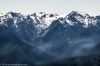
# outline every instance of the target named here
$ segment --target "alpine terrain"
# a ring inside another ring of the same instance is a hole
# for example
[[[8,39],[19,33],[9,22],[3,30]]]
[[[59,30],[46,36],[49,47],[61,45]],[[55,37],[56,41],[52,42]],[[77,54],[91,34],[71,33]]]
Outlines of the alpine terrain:
[[[1,12],[0,21],[0,64],[27,64],[30,66],[36,66],[40,65],[47,66],[85,66],[100,66],[100,16],[91,16],[88,14],[80,12],[74,11],[70,12],[72,13],[62,15],[56,14],[48,14],[44,12],[36,13],[26,15],[20,14],[22,13],[9,12],[5,14],[2,14]]]

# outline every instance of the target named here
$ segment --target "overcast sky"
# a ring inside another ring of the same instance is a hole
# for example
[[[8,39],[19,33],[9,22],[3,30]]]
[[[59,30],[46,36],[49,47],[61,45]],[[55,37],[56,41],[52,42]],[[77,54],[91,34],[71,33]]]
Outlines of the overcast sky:
[[[72,11],[76,11],[90,13],[88,14],[95,15],[100,15],[100,0],[0,0],[0,12],[5,12],[3,13],[11,11],[17,12],[26,13],[41,12],[40,11],[44,12],[59,13],[68,13]]]

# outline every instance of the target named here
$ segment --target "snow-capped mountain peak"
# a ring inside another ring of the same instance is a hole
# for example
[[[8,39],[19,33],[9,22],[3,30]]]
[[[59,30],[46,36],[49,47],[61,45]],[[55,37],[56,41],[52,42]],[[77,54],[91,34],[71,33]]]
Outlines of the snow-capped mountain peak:
[[[95,25],[96,23],[96,18],[87,14],[82,12],[72,11],[71,13],[66,16],[66,22],[67,22],[71,25],[77,24],[78,22],[82,23],[84,27],[88,27],[90,24]]]
[[[10,20],[12,20],[14,24],[12,24],[16,26],[17,29],[18,25],[17,23],[21,22],[25,22],[29,23],[31,20],[32,22],[35,26],[36,28],[40,30],[40,31],[45,29],[49,27],[52,23],[53,21],[58,20],[62,23],[67,22],[69,24],[74,26],[74,25],[79,23],[83,24],[84,27],[87,27],[92,24],[93,25],[97,24],[96,23],[96,18],[87,14],[82,12],[72,11],[72,12],[67,15],[67,16],[60,14],[61,15],[57,14],[52,14],[50,13],[48,14],[44,12],[35,13],[28,15],[24,16],[26,15],[22,15],[19,13],[12,12],[8,12],[7,14],[0,16],[0,24],[6,23],[4,24],[7,25],[6,21],[7,22]],[[62,20],[58,18],[63,18],[63,20]]]
[[[61,15],[55,14],[50,14],[52,13],[48,14],[44,12],[39,12],[41,13],[34,13],[29,16],[33,19],[33,20],[36,25],[37,23],[39,28],[40,27],[44,29],[45,29],[50,26],[53,21],[58,19],[62,17]]]

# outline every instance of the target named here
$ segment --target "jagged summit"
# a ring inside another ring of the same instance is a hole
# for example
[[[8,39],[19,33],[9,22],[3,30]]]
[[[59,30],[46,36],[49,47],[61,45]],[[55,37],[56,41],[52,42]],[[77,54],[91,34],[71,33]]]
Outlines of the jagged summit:
[[[28,29],[32,29],[30,31],[35,31],[33,32],[31,33],[36,33],[37,36],[40,36],[38,35],[45,31],[47,31],[53,28],[57,25],[59,25],[59,27],[63,27],[66,28],[64,27],[68,28],[70,26],[77,26],[79,25],[85,28],[88,28],[90,26],[97,26],[97,22],[98,22],[100,21],[99,18],[98,20],[99,16],[98,17],[94,17],[89,15],[85,13],[74,11],[72,11],[72,12],[65,16],[66,15],[52,14],[48,14],[44,12],[36,13],[25,15],[24,15],[20,13],[13,12],[9,12],[1,16],[0,17],[0,26],[4,26],[12,30],[13,29],[14,31],[18,31],[18,29],[20,33],[20,30],[27,30],[28,33],[29,31]]]
[[[84,27],[88,27],[90,24],[95,25],[96,23],[96,18],[87,14],[82,12],[73,11],[67,15],[66,20],[70,25],[73,25],[77,23],[78,22],[82,23]]]
[[[7,14],[0,16],[0,22],[3,23],[5,19],[6,21],[8,18],[12,18],[16,24],[19,20],[20,22],[26,20],[27,18],[27,16],[31,17],[29,18],[33,20],[33,23],[41,25],[40,24],[43,26],[41,27],[45,26],[43,27],[48,27],[54,20],[58,20],[60,18],[64,18],[66,22],[70,24],[70,25],[74,25],[73,24],[78,22],[78,21],[84,24],[85,28],[86,27],[90,24],[91,24],[95,25],[96,21],[96,18],[92,16],[89,16],[88,14],[80,12],[74,11],[73,11],[67,15],[65,16],[67,17],[63,16],[62,16],[58,14],[46,14],[45,12],[35,13],[28,15],[25,16],[26,15],[21,15],[20,13],[10,12],[7,13]]]

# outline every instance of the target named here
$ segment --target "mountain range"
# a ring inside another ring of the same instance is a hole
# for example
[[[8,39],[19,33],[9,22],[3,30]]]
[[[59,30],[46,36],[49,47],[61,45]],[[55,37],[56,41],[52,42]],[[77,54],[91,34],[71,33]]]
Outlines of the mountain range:
[[[44,12],[36,13],[26,15],[20,14],[22,13],[9,12],[3,15],[4,14],[1,14],[0,19],[0,64],[5,64],[3,63],[10,64],[29,64],[29,66],[35,66],[39,65],[54,66],[51,64],[57,64],[57,66],[61,64],[65,65],[74,66],[82,66],[86,65],[88,66],[92,66],[96,65],[99,66],[100,62],[100,57],[99,58],[100,48],[100,16],[90,16],[89,14],[81,12],[73,11],[71,13],[62,15],[56,14],[48,14]],[[74,57],[74,61],[73,59]],[[97,60],[98,58],[99,60]]]

